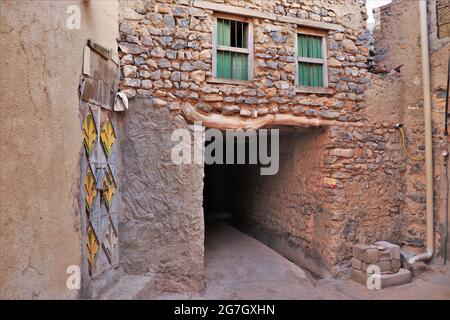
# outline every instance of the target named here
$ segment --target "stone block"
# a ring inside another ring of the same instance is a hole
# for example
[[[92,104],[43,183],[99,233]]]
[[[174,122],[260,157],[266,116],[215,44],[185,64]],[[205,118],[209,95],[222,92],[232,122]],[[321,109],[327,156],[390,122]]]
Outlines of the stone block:
[[[391,252],[387,250],[382,250],[384,251],[379,251],[379,259],[380,261],[387,260],[391,260]]]
[[[379,274],[380,280],[380,287],[381,289],[392,286],[396,286],[405,284],[410,282],[412,278],[412,275],[410,271],[405,269],[400,269],[398,273],[384,274]],[[357,270],[352,270],[351,276],[352,280],[361,284],[367,287],[367,280],[369,276],[366,272]]]
[[[362,261],[356,258],[352,258],[351,260],[352,264],[352,268],[358,270],[362,270]]]
[[[365,256],[365,250],[366,250],[372,247],[372,246],[367,245],[363,244],[356,244],[354,245],[353,246],[353,257],[358,259],[360,260],[364,260]]]
[[[384,261],[380,261],[376,264],[379,266],[380,270],[383,273],[392,271],[391,270],[391,264],[390,260],[382,260]]]
[[[391,254],[391,259],[400,259],[400,247],[397,245],[390,243],[386,241],[379,241],[375,242],[375,245],[380,246],[384,246]]]
[[[352,269],[351,274],[351,279],[354,281],[363,285],[366,285],[367,279],[367,274],[365,271],[355,270],[357,269]]]
[[[362,265],[362,269],[361,270],[365,272],[367,272],[367,270],[369,266],[370,265],[365,262],[363,262]]]
[[[370,248],[365,251],[365,257],[364,261],[369,264],[376,264],[379,260],[379,254],[378,249],[374,248]]]
[[[391,269],[393,273],[398,272],[401,267],[401,261],[397,259],[393,259],[392,261],[391,259]]]
[[[404,284],[411,282],[412,278],[412,275],[410,271],[405,269],[400,269],[399,272],[390,274],[382,274],[381,277],[381,288],[385,288],[391,286],[396,286]]]
[[[336,148],[331,151],[331,154],[336,156],[339,157],[349,158],[353,157],[354,153],[354,150],[352,149],[346,149]]]

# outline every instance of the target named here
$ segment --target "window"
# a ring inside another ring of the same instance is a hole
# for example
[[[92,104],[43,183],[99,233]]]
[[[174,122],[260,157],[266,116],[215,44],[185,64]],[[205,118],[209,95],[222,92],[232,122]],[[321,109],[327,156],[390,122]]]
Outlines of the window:
[[[327,70],[327,59],[326,38],[326,34],[319,31],[311,31],[297,34],[297,75],[296,82],[298,86],[303,87],[325,88],[328,87]]]
[[[240,80],[242,81],[251,80],[252,76],[251,60],[252,58],[252,31],[251,24],[243,20],[233,20],[217,17],[215,27],[215,42],[213,60],[213,77],[218,79],[235,80]]]

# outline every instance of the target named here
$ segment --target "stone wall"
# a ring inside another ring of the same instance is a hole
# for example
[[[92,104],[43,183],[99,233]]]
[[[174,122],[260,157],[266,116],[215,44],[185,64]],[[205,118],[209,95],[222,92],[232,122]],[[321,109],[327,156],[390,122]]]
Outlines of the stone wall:
[[[254,80],[245,85],[238,86],[209,83],[208,79],[212,76],[212,52],[213,12],[193,6],[194,2],[185,0],[173,1],[154,1],[121,1],[120,27],[121,41],[118,46],[122,52],[123,75],[122,88],[129,98],[142,97],[151,99],[155,107],[177,111],[182,102],[188,101],[200,111],[227,114],[238,114],[244,117],[257,117],[272,113],[289,113],[349,122],[361,120],[357,110],[364,107],[364,91],[367,81],[366,58],[368,51],[356,38],[363,30],[363,17],[366,11],[358,1],[300,1],[214,1],[257,10],[267,13],[276,13],[278,17],[291,16],[342,25],[344,32],[330,31],[328,39],[329,53],[329,81],[333,94],[329,95],[299,94],[295,92],[295,38],[297,25],[260,18],[251,18],[254,30]]]
[[[88,38],[115,49],[118,25],[118,1],[74,1],[0,1],[0,32],[2,71],[0,77],[0,91],[2,98],[0,134],[1,143],[0,226],[0,299],[60,299],[77,298],[79,290],[70,290],[65,286],[69,275],[65,272],[70,265],[79,266],[83,263],[81,253],[80,210],[78,205],[80,178],[80,160],[83,150],[79,111],[78,88],[83,58],[83,50]],[[74,13],[69,7],[74,5],[79,9],[81,23],[79,29],[67,29],[67,22]]]
[[[422,86],[421,50],[420,45],[419,14],[418,1],[396,0],[381,9],[380,29],[375,34],[376,46],[384,53],[381,62],[389,68],[395,68],[401,65],[400,71],[397,75],[395,101],[394,108],[398,121],[404,123],[408,142],[408,150],[414,155],[420,158],[424,153],[423,91]],[[446,149],[447,140],[444,134],[444,114],[446,91],[447,67],[450,38],[439,39],[437,35],[436,14],[436,1],[428,1],[428,9],[432,108],[433,128],[434,201],[435,211],[435,247],[437,251],[437,256],[443,252],[443,236],[445,216],[445,209],[443,159],[441,152]],[[404,169],[402,175],[404,186],[404,201],[400,208],[405,225],[402,235],[404,244],[420,251],[424,250],[425,240],[425,161],[414,161],[403,156]],[[382,77],[377,81],[386,81],[386,77]]]

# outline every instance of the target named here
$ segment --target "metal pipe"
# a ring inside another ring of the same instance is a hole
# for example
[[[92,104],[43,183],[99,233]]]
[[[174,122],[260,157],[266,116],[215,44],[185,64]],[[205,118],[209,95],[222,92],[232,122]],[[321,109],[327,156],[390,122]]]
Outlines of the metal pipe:
[[[449,202],[448,204],[449,198],[449,184],[448,177],[449,179],[448,172],[448,158],[449,154],[446,150],[442,152],[444,163],[445,185],[445,225],[444,246],[444,264],[445,266],[447,262],[448,246],[448,218]]]
[[[450,76],[450,56],[449,54],[448,62],[448,66],[447,85],[447,94],[445,108],[445,125],[444,134],[447,138],[448,134],[448,122],[449,112],[448,108],[449,96]]]
[[[427,1],[424,0],[419,1],[421,47],[422,63],[423,92],[424,106],[425,143],[425,158],[426,180],[426,252],[409,258],[407,263],[412,264],[417,261],[424,260],[429,260],[433,256],[434,250],[434,238],[433,215],[433,165],[432,142],[432,129],[431,106],[430,81],[429,54],[427,16]]]

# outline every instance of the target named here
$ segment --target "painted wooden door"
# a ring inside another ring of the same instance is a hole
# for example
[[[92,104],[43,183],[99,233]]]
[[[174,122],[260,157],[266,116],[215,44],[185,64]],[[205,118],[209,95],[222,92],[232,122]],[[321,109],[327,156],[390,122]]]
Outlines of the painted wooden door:
[[[119,262],[118,224],[117,169],[117,142],[117,129],[116,116],[113,111],[107,110],[89,103],[82,102],[81,107],[83,136],[85,156],[83,178],[84,189],[82,193],[84,200],[84,205],[85,223],[82,224],[84,229],[82,233],[85,241],[85,255],[90,275],[94,280],[109,270],[117,266]]]

